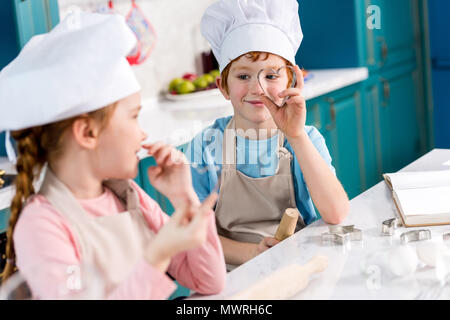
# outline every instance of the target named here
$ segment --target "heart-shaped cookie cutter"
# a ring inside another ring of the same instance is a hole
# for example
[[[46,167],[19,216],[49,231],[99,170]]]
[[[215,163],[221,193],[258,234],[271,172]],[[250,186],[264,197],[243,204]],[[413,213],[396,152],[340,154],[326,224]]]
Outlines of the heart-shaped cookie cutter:
[[[296,84],[297,80],[295,70],[292,66],[286,65],[285,65],[276,70],[272,68],[264,68],[260,70],[259,71],[257,75],[258,84],[264,93],[265,96],[275,105],[280,108],[284,106],[286,102],[290,97],[291,96],[286,96],[282,101],[281,105],[278,105],[266,91],[265,87],[261,84],[261,75],[264,75],[269,74],[272,76],[278,76],[283,70],[290,69],[292,73],[292,81],[289,87],[290,88],[294,88]],[[271,81],[270,78],[269,81]]]

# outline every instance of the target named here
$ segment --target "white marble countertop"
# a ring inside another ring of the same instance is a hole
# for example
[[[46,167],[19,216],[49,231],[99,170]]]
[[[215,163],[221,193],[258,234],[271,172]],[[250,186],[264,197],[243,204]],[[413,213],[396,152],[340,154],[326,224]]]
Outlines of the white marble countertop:
[[[307,288],[296,295],[292,299],[413,299],[425,288],[437,282],[434,268],[421,266],[412,276],[404,277],[393,277],[385,267],[376,260],[374,254],[378,252],[382,254],[400,246],[400,234],[406,230],[413,230],[418,228],[399,228],[392,237],[380,236],[382,221],[395,217],[397,213],[392,198],[391,192],[384,182],[380,182],[351,201],[351,207],[349,215],[341,225],[354,225],[363,232],[363,241],[359,242],[353,240],[350,247],[322,245],[321,234],[328,231],[328,225],[322,220],[318,220],[277,245],[232,271],[228,273],[226,287],[220,295],[208,296],[194,295],[188,299],[224,299],[248,287],[257,281],[286,265],[293,263],[305,264],[314,256],[319,254],[327,256],[329,260],[328,268],[322,273],[313,275]],[[401,170],[406,171],[449,170],[450,166],[444,164],[450,160],[450,150],[435,149]],[[423,227],[432,231],[433,240],[441,238],[444,232],[450,232],[450,225],[444,226]],[[447,295],[450,289],[447,284]],[[413,248],[415,244],[407,244]]]

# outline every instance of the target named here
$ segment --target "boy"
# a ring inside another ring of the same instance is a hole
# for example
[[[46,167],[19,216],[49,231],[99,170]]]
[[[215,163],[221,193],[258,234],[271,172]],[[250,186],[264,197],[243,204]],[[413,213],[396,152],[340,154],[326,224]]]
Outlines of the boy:
[[[317,217],[314,209],[313,201],[326,223],[339,224],[347,214],[349,207],[348,197],[337,178],[324,140],[315,127],[305,126],[306,116],[306,103],[302,96],[303,78],[301,71],[295,64],[295,55],[303,38],[298,13],[298,5],[296,0],[219,0],[207,9],[202,19],[201,26],[202,33],[209,42],[218,61],[221,73],[216,82],[224,97],[232,102],[235,116],[220,119],[196,137],[189,145],[188,156],[193,164],[192,169],[194,187],[200,199],[205,198],[218,182],[220,187],[219,198],[215,210],[218,229],[229,271],[279,242],[273,237],[286,208],[298,208],[300,214],[297,230],[314,221]],[[287,89],[293,72],[297,79],[295,87]],[[287,103],[280,107],[285,98]]]

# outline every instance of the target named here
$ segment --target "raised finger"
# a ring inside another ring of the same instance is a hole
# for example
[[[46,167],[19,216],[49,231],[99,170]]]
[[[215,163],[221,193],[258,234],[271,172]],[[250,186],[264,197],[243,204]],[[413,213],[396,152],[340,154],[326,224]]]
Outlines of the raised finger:
[[[156,151],[155,152],[153,155],[158,165],[166,165],[167,159],[168,157],[170,161],[170,159],[172,151],[172,148],[168,146],[164,146]]]
[[[160,141],[152,144],[143,145],[143,148],[147,149],[149,155],[153,155],[154,153],[165,145],[163,142]]]
[[[288,105],[294,104],[306,106],[305,99],[303,97],[299,96],[293,96],[295,97],[291,97],[286,100],[286,104],[290,104]]]
[[[287,96],[291,97],[300,96],[298,97],[303,97],[302,92],[300,89],[296,88],[289,88],[280,92],[278,95],[281,98],[283,98]]]
[[[202,202],[201,206],[200,206],[202,211],[205,211],[209,213],[209,211],[213,208],[217,201],[218,195],[216,192],[213,192]]]

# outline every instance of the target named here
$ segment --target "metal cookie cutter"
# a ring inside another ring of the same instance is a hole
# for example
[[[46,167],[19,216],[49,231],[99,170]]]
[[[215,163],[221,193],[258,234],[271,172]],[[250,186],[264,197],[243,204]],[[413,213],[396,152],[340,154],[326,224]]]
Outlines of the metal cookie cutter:
[[[402,244],[406,244],[413,241],[420,241],[427,240],[431,239],[431,231],[427,229],[421,229],[419,230],[414,230],[402,233],[400,237],[401,242]]]
[[[329,233],[322,233],[322,244],[338,244],[343,245],[348,243],[351,241],[362,241],[362,230],[354,228],[354,224],[349,226],[329,226]]]
[[[350,234],[337,234],[327,233],[323,233],[321,237],[323,246],[324,245],[334,245],[332,244],[346,245],[351,241],[350,236]]]
[[[381,234],[385,236],[390,236],[394,235],[395,231],[398,227],[402,226],[402,223],[400,219],[398,218],[394,218],[392,219],[391,219],[383,221],[382,225],[382,229]]]

